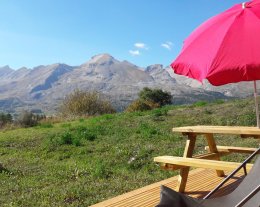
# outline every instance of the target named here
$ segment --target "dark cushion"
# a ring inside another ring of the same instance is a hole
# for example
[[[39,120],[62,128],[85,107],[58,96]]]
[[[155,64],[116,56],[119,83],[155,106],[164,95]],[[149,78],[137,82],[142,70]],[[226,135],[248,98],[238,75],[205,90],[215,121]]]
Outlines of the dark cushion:
[[[177,192],[167,187],[162,185],[161,187],[160,202],[156,207],[205,207],[201,204],[200,204],[199,200],[193,198]]]

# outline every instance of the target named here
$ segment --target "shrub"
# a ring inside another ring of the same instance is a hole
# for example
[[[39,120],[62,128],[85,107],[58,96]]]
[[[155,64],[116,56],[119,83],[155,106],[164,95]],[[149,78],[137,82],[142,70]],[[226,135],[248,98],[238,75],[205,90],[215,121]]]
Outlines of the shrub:
[[[112,107],[111,103],[107,100],[105,100],[103,96],[97,92],[89,92],[77,90],[74,91],[74,92],[65,97],[65,98],[60,108],[60,111],[63,116],[68,117],[80,117],[92,115],[106,114],[111,113],[115,113],[115,109]]]
[[[154,103],[159,104],[160,107],[165,105],[173,103],[172,102],[172,97],[170,93],[168,92],[164,92],[163,90],[159,89],[151,89],[147,87],[145,87],[141,92],[140,90],[139,97],[142,101],[143,100],[149,101]]]
[[[80,146],[82,145],[82,141],[86,140],[89,141],[93,141],[97,138],[97,134],[85,126],[75,126],[77,127],[72,127],[64,132],[61,133],[57,135],[53,138],[51,140],[52,143],[57,143],[60,145],[69,145]]]
[[[69,132],[65,132],[61,134],[60,137],[60,143],[63,144],[69,144],[67,145],[73,144],[73,138],[71,133]]]
[[[72,141],[72,144],[75,146],[81,146],[82,145],[81,141],[81,137],[77,136],[75,136]]]
[[[160,107],[158,106],[160,105],[151,101],[137,99],[137,100],[131,103],[126,110],[127,112],[144,111],[150,110],[156,108]]]
[[[9,114],[1,113],[0,114],[0,128],[4,126],[9,123],[12,123],[12,115],[8,113]]]
[[[78,126],[77,128],[73,129],[74,132],[76,137],[78,137],[80,139],[85,139],[89,141],[93,141],[97,138],[97,134],[96,134],[86,127],[84,126]]]
[[[42,115],[38,115],[34,114],[31,112],[27,111],[23,111],[19,116],[17,121],[18,121],[19,124],[24,127],[29,127],[36,126],[40,120],[44,118],[46,116]]]
[[[169,92],[165,92],[160,89],[151,89],[147,87],[145,87],[139,94],[139,99],[138,99],[130,104],[126,110],[128,112],[141,111],[145,111],[160,107],[172,103],[172,97],[170,93]]]

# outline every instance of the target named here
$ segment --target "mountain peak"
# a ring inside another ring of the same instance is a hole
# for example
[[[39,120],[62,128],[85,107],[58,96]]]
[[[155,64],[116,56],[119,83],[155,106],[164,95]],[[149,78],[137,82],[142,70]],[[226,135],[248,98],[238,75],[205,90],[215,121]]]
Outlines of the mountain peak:
[[[110,54],[105,53],[103,54],[99,54],[92,57],[88,63],[104,64],[111,64],[117,62],[118,62],[115,58],[110,55]]]
[[[2,67],[0,67],[0,70],[5,71],[12,71],[13,69],[8,66],[10,65],[6,65]]]
[[[14,70],[12,69],[7,65],[3,67],[0,67],[0,78],[8,75],[14,72]]]
[[[149,72],[158,71],[163,69],[163,65],[161,64],[153,64],[155,65],[151,65],[146,68],[145,71]]]
[[[29,70],[29,69],[25,67],[20,67],[22,68],[17,69],[17,71],[25,71]]]

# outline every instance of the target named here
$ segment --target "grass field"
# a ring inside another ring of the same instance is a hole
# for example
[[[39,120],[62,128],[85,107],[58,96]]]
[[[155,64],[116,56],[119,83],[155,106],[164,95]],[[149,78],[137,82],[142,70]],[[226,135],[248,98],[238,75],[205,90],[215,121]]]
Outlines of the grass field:
[[[193,105],[185,106],[168,106],[148,112],[121,113],[54,124],[50,123],[45,123],[33,128],[6,130],[0,132],[0,161],[4,168],[0,172],[0,206],[87,206],[126,192],[172,176],[174,172],[162,171],[153,161],[153,157],[161,155],[182,155],[185,141],[182,136],[171,132],[171,127],[194,125],[231,125],[254,126],[255,122],[254,102],[249,99],[236,101],[211,103],[199,102]],[[257,141],[252,139],[243,140],[233,136],[218,136],[217,142],[221,145],[246,146],[256,147]],[[199,139],[196,152],[203,151],[204,139]],[[224,159],[239,161],[244,157],[239,155],[233,155]]]

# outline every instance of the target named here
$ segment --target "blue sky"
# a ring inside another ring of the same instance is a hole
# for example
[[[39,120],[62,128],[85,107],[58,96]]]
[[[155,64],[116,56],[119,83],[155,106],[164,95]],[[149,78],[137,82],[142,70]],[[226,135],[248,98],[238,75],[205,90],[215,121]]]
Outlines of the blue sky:
[[[123,0],[0,0],[0,66],[8,65],[13,68],[17,69],[23,66],[31,68],[38,65],[45,65],[59,62],[71,65],[79,65],[89,60],[92,56],[102,53],[108,53],[120,60],[127,60],[139,66],[144,67],[156,63],[160,63],[165,66],[170,64],[180,51],[183,41],[196,27],[209,18],[229,8],[234,4],[242,2],[237,0]]]

